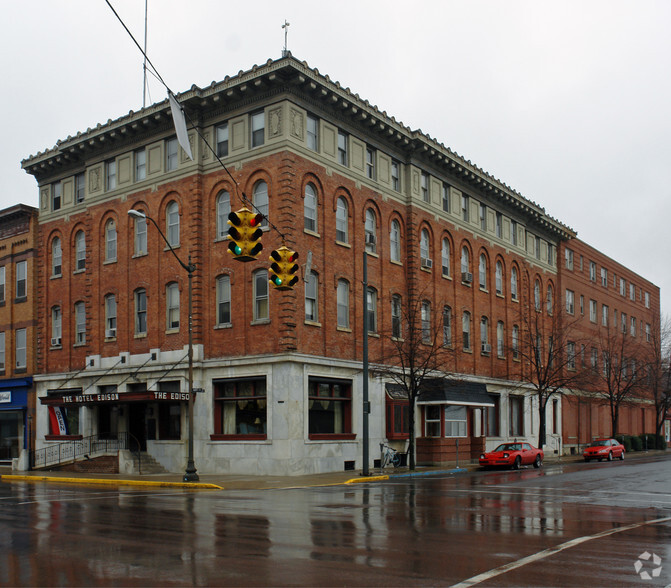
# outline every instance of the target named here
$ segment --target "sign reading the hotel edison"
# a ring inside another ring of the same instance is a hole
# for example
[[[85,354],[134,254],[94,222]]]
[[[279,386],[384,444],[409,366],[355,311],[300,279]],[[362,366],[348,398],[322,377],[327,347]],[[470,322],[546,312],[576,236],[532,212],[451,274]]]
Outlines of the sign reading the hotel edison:
[[[11,403],[12,399],[11,398],[11,391],[2,391],[4,392],[0,392],[0,403]]]
[[[58,404],[89,404],[109,402],[128,401],[189,401],[189,392],[175,392],[149,391],[142,393],[123,393],[75,394],[65,395],[57,399]]]

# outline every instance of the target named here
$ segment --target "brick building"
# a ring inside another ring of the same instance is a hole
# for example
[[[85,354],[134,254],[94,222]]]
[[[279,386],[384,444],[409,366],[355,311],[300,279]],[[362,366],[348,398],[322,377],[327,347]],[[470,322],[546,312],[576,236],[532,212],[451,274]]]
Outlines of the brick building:
[[[34,396],[32,392],[32,379],[35,369],[35,350],[37,294],[35,278],[37,250],[37,209],[26,205],[17,205],[0,211],[0,463],[10,463],[21,456],[21,450],[30,448],[32,418],[34,414]]]
[[[509,436],[535,442],[538,428],[538,402],[519,381],[519,311],[542,291],[544,299],[560,301],[564,288],[557,254],[576,234],[540,207],[426,135],[410,129],[289,54],[203,89],[194,87],[178,97],[191,121],[189,135],[193,161],[178,147],[167,100],[85,131],[23,161],[23,166],[39,183],[39,317],[36,442],[40,448],[83,436],[128,433],[169,470],[181,471],[186,459],[188,376],[188,277],[177,259],[197,265],[193,280],[194,390],[195,461],[199,472],[293,473],[330,471],[361,467],[364,299],[367,308],[369,357],[382,357],[404,332],[399,310],[421,296],[421,317],[428,330],[440,324],[440,344],[452,353],[444,368],[454,386],[417,404],[418,462],[437,463],[452,459],[457,440],[468,458]],[[404,448],[403,403],[382,376],[370,378],[370,448],[387,439]],[[227,251],[228,212],[251,202],[265,215],[262,255],[255,262],[239,263]],[[301,281],[292,291],[276,291],[268,284],[268,252],[284,244],[300,253]],[[550,432],[561,451],[562,414],[560,402],[551,405]],[[638,286],[659,307],[659,291],[652,284],[618,269]],[[47,411],[59,410],[68,426],[55,430]],[[367,260],[368,290],[363,293],[363,259]],[[130,209],[146,214],[153,222],[129,216]],[[646,308],[639,320],[652,320]]]

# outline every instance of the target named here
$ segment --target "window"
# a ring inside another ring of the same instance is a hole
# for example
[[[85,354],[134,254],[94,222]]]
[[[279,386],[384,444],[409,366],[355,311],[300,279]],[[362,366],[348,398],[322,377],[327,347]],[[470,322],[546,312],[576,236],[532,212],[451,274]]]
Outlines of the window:
[[[608,322],[609,308],[607,305],[602,305],[602,325],[604,326],[608,326]]]
[[[574,292],[570,290],[567,289],[565,293],[566,312],[571,315],[575,314],[574,313]]]
[[[117,185],[116,170],[116,160],[108,160],[105,165],[106,190],[110,191],[116,189]]]
[[[465,222],[469,222],[469,197],[466,195],[462,195],[461,202],[462,218]]]
[[[422,343],[427,344],[431,344],[431,309],[430,302],[424,300],[421,305],[420,318],[421,316],[421,335]]]
[[[481,289],[486,290],[487,288],[487,261],[486,257],[484,253],[480,255],[479,262],[479,285]]]
[[[601,270],[601,284],[603,287],[607,287],[608,283],[608,276],[607,269],[602,267]]]
[[[5,287],[6,281],[5,270],[5,266],[0,266],[0,303],[4,303],[5,301]]]
[[[59,238],[55,237],[52,242],[52,277],[57,277],[61,276],[62,272],[62,251],[61,242]]]
[[[86,265],[86,246],[85,235],[84,231],[81,230],[76,233],[75,238],[75,271],[81,271],[85,269]]]
[[[388,396],[386,400],[386,434],[388,439],[407,439],[409,436],[409,402],[405,393],[401,391],[395,392],[393,398],[388,397],[392,392],[388,390]]]
[[[261,223],[261,227],[268,227],[269,205],[268,187],[265,181],[261,180],[254,185],[253,192],[253,203],[256,210],[263,215],[263,219]]]
[[[218,326],[231,324],[231,291],[230,276],[226,275],[217,278],[216,284],[217,306],[217,324]]]
[[[484,204],[480,204],[479,207],[479,212],[480,228],[484,231],[488,230],[487,229],[487,218],[486,207]]]
[[[470,254],[468,248],[464,246],[461,252],[461,263],[462,281],[464,281],[464,274],[470,273]]]
[[[480,328],[481,352],[484,354],[489,354],[491,350],[489,342],[489,324],[488,317],[482,315],[481,319]]]
[[[60,306],[53,306],[51,312],[51,347],[60,346],[62,341],[62,314]]]
[[[635,291],[636,289],[634,284],[630,283],[629,288],[629,296],[631,301],[635,301]]]
[[[6,357],[5,331],[0,332],[0,371],[5,371],[6,362],[5,355]]]
[[[624,297],[625,295],[626,297],[626,283],[625,279],[621,278],[620,278],[619,282],[620,290],[620,295]]]
[[[318,275],[313,271],[311,271],[306,278],[305,283],[305,320],[311,322],[318,322],[319,318],[318,313]]]
[[[651,334],[651,325],[646,323],[645,330],[646,338],[646,342],[651,342],[652,335]]]
[[[517,221],[511,220],[511,240],[512,244],[516,246],[518,243],[518,225]]]
[[[401,322],[402,318],[402,312],[401,299],[400,295],[396,294],[392,296],[391,303],[392,337],[400,339],[402,335]]]
[[[179,329],[180,325],[180,294],[178,285],[175,281],[166,285],[166,329],[168,330]]]
[[[582,295],[580,295],[579,300],[580,310],[580,314],[583,315],[584,315],[584,296]]]
[[[27,368],[27,331],[24,327],[15,331],[15,347],[16,369],[22,370]]]
[[[556,246],[552,244],[548,244],[548,264],[552,266],[556,266]]]
[[[590,307],[590,321],[593,323],[597,323],[597,301],[590,299],[589,303]]]
[[[445,437],[467,437],[467,408],[464,406],[456,406],[446,405],[444,408],[445,430]]]
[[[512,334],[512,351],[513,359],[519,359],[519,340],[520,330],[518,325],[513,325]]]
[[[307,127],[306,131],[307,139],[307,147],[315,152],[319,152],[319,119],[311,114],[307,114]]]
[[[256,321],[269,320],[269,299],[267,270],[258,270],[253,275],[254,297],[253,320]]]
[[[117,333],[117,306],[115,296],[114,294],[108,294],[105,298],[105,338],[115,338]]]
[[[75,184],[74,188],[75,194],[75,203],[77,204],[83,202],[85,197],[85,176],[84,172],[79,174],[75,175]]]
[[[546,300],[547,314],[552,315],[553,313],[553,290],[551,285],[548,285],[547,290]]]
[[[216,144],[216,153],[219,158],[227,157],[229,152],[229,136],[228,123],[224,123],[224,124],[217,126],[215,131],[216,137],[215,136]]]
[[[340,328],[349,329],[349,284],[346,280],[340,279],[337,286],[337,326]]]
[[[498,238],[502,238],[502,215],[500,212],[496,212],[495,215],[495,231],[496,235]]]
[[[367,305],[368,333],[377,333],[377,291],[373,288],[369,287],[367,293]]]
[[[540,312],[541,308],[541,299],[540,288],[541,288],[539,279],[534,282],[534,307],[537,312]],[[573,308],[573,299],[571,302],[571,308]],[[571,315],[573,312],[571,309]]]
[[[367,177],[374,180],[376,179],[376,150],[371,147],[366,147],[366,161],[365,165],[366,173]]]
[[[117,258],[117,233],[114,220],[108,220],[105,226],[105,262],[114,262]]]
[[[486,437],[499,437],[500,407],[500,395],[489,394],[490,400],[494,403],[494,407],[486,407]]]
[[[462,316],[462,344],[464,350],[471,350],[471,336],[470,338],[471,330],[471,316],[469,312],[465,311]]]
[[[265,377],[253,377],[236,380],[217,380],[213,381],[214,407],[214,427],[215,435],[237,435],[261,439],[265,438],[267,431],[267,390]]]
[[[316,190],[313,184],[309,183],[305,186],[304,203],[304,226],[305,230],[311,231],[316,233],[318,231],[317,216],[317,195]]]
[[[342,197],[337,198],[336,211],[336,241],[343,243],[348,243],[348,206],[347,201]]]
[[[251,114],[251,148],[264,145],[265,131],[265,115],[263,111]]]
[[[630,335],[632,336],[636,336],[636,318],[634,317],[630,317]]]
[[[166,171],[172,171],[177,169],[178,165],[178,143],[177,138],[174,137],[167,140],[165,145],[166,159]]]
[[[501,261],[497,261],[495,267],[495,279],[496,295],[503,295],[503,266]]]
[[[400,191],[400,163],[397,161],[392,159],[391,166],[391,176],[392,188],[396,191]]]
[[[450,212],[450,188],[448,184],[444,183],[442,185],[442,207],[444,212]]]
[[[509,433],[510,437],[524,436],[524,424],[523,419],[524,411],[524,398],[520,396],[509,396],[509,408],[510,412],[509,423]]]
[[[147,222],[146,218],[138,217],[133,217],[134,231],[134,255],[139,256],[147,254],[148,249],[147,242]]]
[[[497,324],[497,357],[504,357],[504,324],[501,320]]]
[[[423,202],[430,202],[429,181],[429,175],[422,171],[421,176],[421,184],[420,189]]]
[[[140,289],[135,292],[135,335],[138,336],[146,335],[147,331],[147,298],[145,289]]]
[[[536,236],[534,240],[534,250],[536,259],[540,259],[541,257],[541,242],[540,237]]]
[[[310,377],[308,382],[309,422],[309,437],[318,438],[322,435],[351,435],[351,382],[346,380],[332,380]]]
[[[420,255],[421,263],[422,267],[429,268],[431,267],[430,248],[429,237],[429,233],[427,229],[422,229],[420,236]]]
[[[567,344],[567,368],[571,370],[576,370],[576,360],[575,362],[576,352],[575,343],[569,341]]]
[[[338,162],[339,163],[344,166],[348,166],[348,135],[342,131],[338,131],[338,148],[337,152]]]
[[[442,415],[441,406],[437,405],[427,405],[425,408],[425,437],[441,437],[441,417]]]
[[[167,240],[171,247],[178,247],[180,243],[180,221],[179,208],[177,202],[171,200],[166,209],[166,214]]]
[[[596,263],[590,260],[589,265],[589,269],[590,281],[595,282],[596,280]]]
[[[644,297],[644,303],[646,308],[650,308],[650,294],[647,292],[645,292]]]
[[[365,214],[365,223],[364,227],[365,235],[365,249],[370,253],[376,253],[376,219],[375,214],[372,209],[368,208]]]
[[[134,155],[135,169],[135,181],[141,181],[146,179],[146,151],[144,148],[139,150],[135,151]]]
[[[224,190],[217,195],[216,201],[217,221],[217,239],[225,239],[228,234],[228,218],[231,211],[230,199],[230,195],[228,191]]]
[[[444,306],[443,311],[443,345],[447,347],[452,347],[452,309],[448,306]]]
[[[80,301],[80,302],[75,303],[74,307],[75,321],[75,345],[80,345],[86,343],[86,316],[85,303]]]
[[[574,258],[574,252],[570,249],[566,248],[565,251],[565,265],[566,269],[573,270]]]
[[[623,334],[627,334],[627,316],[625,313],[621,313],[621,329]]]
[[[514,265],[511,270],[511,296],[512,300],[518,300],[518,274],[517,270]]]
[[[27,298],[27,261],[20,261],[16,263],[16,300],[21,301]]]
[[[442,276],[450,276],[450,244],[448,239],[444,238],[442,242],[441,255]]]
[[[397,262],[401,262],[400,223],[396,220],[392,220],[391,224],[390,235],[390,257],[391,261]]]
[[[51,210],[54,211],[60,210],[62,201],[62,186],[61,181],[51,184]]]

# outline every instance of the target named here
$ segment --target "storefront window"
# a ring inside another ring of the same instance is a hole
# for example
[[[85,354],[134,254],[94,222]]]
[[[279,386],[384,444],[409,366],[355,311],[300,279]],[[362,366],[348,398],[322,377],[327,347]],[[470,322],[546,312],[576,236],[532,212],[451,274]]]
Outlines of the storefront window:
[[[351,435],[351,382],[346,380],[339,381],[310,378],[309,383],[309,434],[311,438],[317,438],[321,435]]]
[[[215,424],[215,435],[246,436],[255,436],[265,438],[267,431],[267,412],[266,381],[265,377],[219,381],[214,382]]]

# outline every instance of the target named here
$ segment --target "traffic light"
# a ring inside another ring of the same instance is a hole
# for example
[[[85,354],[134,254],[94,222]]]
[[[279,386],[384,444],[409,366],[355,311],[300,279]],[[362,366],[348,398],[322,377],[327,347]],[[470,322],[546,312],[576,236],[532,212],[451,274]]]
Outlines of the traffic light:
[[[257,258],[263,247],[262,243],[258,240],[262,237],[263,232],[260,226],[263,219],[263,215],[259,213],[255,213],[244,207],[236,212],[230,212],[228,222],[230,226],[228,233],[229,242],[228,251],[233,255],[235,259],[243,262],[252,261]]]
[[[272,262],[270,268],[270,276],[269,280],[276,290],[291,290],[298,280],[298,276],[294,274],[298,271],[298,264],[295,263],[298,257],[298,253],[290,250],[285,245],[277,249],[272,251],[269,260]]]

